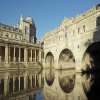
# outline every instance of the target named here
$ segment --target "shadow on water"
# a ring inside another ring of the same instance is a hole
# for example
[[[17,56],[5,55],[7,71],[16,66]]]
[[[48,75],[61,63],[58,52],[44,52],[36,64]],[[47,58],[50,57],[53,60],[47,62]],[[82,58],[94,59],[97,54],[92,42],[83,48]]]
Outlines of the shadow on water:
[[[99,91],[100,91],[100,69],[98,69],[98,67],[94,67],[91,69],[88,66],[87,69],[82,71],[82,76],[85,76],[85,81],[86,83],[85,84],[83,83],[83,89],[84,89],[84,91],[86,93],[86,96],[87,96],[88,100],[98,100],[98,98],[100,98],[100,92]],[[87,86],[86,85],[89,83],[89,87],[87,88]],[[89,82],[87,83],[87,82]],[[88,80],[89,80],[89,81]]]

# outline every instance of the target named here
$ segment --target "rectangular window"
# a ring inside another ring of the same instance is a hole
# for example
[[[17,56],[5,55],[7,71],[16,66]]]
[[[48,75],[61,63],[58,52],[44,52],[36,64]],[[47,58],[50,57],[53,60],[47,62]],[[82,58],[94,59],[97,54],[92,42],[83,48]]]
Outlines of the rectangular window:
[[[25,28],[25,34],[29,34],[29,29],[26,25]]]
[[[83,26],[83,31],[85,32],[86,31],[85,26],[84,24]]]
[[[78,28],[78,35],[80,32],[80,28]]]
[[[67,38],[67,33],[65,33],[65,38]]]

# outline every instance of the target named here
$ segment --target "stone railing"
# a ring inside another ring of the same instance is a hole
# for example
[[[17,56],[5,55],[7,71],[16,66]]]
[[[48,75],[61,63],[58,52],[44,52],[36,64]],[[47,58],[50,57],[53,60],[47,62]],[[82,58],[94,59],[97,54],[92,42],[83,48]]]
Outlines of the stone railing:
[[[0,23],[0,29],[7,30],[14,32],[21,32],[21,30],[20,30],[16,27],[11,26]]]

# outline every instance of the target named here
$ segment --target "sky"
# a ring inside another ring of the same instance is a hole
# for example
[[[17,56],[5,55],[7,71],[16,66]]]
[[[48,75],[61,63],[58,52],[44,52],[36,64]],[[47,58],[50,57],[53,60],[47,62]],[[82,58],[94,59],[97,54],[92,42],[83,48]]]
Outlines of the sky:
[[[21,15],[26,17],[28,16],[32,17],[35,23],[37,30],[37,38],[40,39],[42,38],[45,33],[50,31],[58,27],[65,17],[72,17],[80,14],[95,6],[96,4],[100,3],[100,0],[0,0],[0,22],[6,24],[11,25],[15,25],[17,24],[19,19]]]

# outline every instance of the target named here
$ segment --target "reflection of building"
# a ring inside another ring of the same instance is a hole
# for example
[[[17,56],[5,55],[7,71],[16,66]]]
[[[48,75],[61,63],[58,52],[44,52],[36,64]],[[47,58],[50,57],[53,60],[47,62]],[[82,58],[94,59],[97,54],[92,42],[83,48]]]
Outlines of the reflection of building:
[[[15,98],[15,97],[20,99],[16,99],[17,100],[30,100],[28,99],[21,99],[21,98],[25,98],[25,96],[29,96],[30,94],[34,94],[35,90],[34,92],[35,89],[40,89],[43,85],[43,79],[42,74],[38,74],[38,71],[34,71],[34,69],[32,70],[33,69],[25,71],[21,70],[19,76],[17,70],[2,72],[0,72],[0,100],[15,100]]]
[[[51,82],[53,82],[50,86],[48,83],[47,79],[46,79],[47,75],[48,74],[45,74],[46,73],[50,70],[46,69],[44,71],[45,78],[43,92],[44,92],[44,96],[45,100],[87,100],[87,98],[84,92],[82,84],[82,78],[80,74],[76,74],[74,71],[76,70],[54,70],[54,74],[55,76],[53,81]]]
[[[73,67],[77,69],[77,71],[80,71],[81,67],[82,69],[83,67],[82,63],[87,63],[83,60],[84,54],[87,52],[85,51],[89,51],[88,53],[91,55],[93,55],[92,58],[95,55],[90,53],[92,53],[96,51],[97,53],[100,49],[100,14],[100,4],[97,5],[91,9],[82,14],[78,16],[69,18],[65,18],[57,28],[50,32],[47,32],[44,37],[43,39],[44,47],[44,53],[45,63],[51,62],[47,59],[49,55],[47,54],[51,54],[52,59],[54,59],[54,67],[57,69],[73,68]],[[99,53],[96,55],[95,56],[99,55],[100,57],[100,53]],[[87,50],[88,48],[92,50]],[[98,61],[99,63],[99,58]],[[98,45],[97,43],[98,41]],[[97,59],[96,57],[95,59]],[[48,60],[48,62],[46,61]]]
[[[26,82],[30,82],[31,85],[32,83],[32,81],[36,80],[36,76],[34,76],[28,77],[30,73],[26,74],[28,73],[25,74],[25,71],[30,69],[33,70],[33,69],[37,71],[36,72],[35,75],[37,72],[39,68],[40,70],[40,66],[38,66],[38,63],[41,63],[41,57],[42,51],[41,44],[39,43],[37,43],[36,34],[36,28],[34,23],[31,17],[27,17],[25,18],[21,17],[19,23],[17,27],[7,25],[0,23],[0,73],[0,95],[7,94],[9,92],[24,90],[26,90],[26,88],[28,83]],[[2,74],[2,72],[8,72],[8,74]],[[13,70],[14,74],[9,73]],[[10,85],[10,89],[9,87]],[[28,81],[29,80],[31,81]]]

